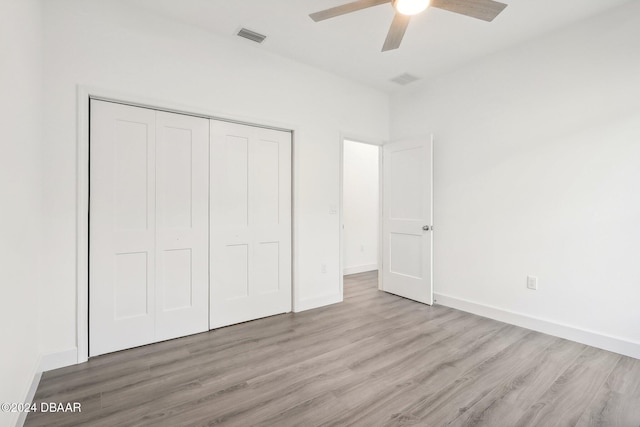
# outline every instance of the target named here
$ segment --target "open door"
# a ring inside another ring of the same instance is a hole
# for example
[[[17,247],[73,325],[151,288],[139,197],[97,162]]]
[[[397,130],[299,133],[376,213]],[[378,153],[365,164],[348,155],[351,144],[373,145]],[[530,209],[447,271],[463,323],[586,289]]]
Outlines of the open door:
[[[383,145],[383,235],[382,290],[429,305],[433,304],[432,264],[432,137],[422,139],[414,139]]]

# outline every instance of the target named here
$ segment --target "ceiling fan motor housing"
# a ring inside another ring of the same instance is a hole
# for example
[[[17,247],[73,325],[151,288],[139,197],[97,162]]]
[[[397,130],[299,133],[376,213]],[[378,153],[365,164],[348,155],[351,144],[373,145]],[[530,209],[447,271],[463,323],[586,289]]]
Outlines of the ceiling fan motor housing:
[[[404,15],[411,16],[419,13],[425,10],[430,4],[430,0],[392,0],[392,4],[395,10],[399,13]]]

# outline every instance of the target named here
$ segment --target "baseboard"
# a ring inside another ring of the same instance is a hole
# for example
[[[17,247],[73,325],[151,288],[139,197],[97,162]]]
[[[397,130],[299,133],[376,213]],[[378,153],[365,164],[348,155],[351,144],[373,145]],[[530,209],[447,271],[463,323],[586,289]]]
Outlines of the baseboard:
[[[366,265],[362,265],[350,267],[347,267],[343,268],[343,275],[347,275],[373,271],[378,269],[378,265],[376,264],[368,264]]]
[[[445,306],[500,321],[551,335],[588,345],[634,358],[640,359],[640,343],[576,327],[518,313],[442,294],[434,294],[436,304]]]
[[[40,356],[34,366],[34,371],[32,377],[32,381],[22,402],[33,402],[40,381],[42,376],[42,372],[40,369],[42,362],[42,356]],[[16,423],[16,427],[23,427],[27,417],[28,413],[26,412],[20,412],[17,419]]]
[[[77,349],[73,348],[65,351],[40,355],[34,367],[34,370],[32,382],[23,401],[24,402],[33,402],[38,387],[43,373],[44,372],[60,368],[77,364]],[[26,412],[21,412],[16,422],[16,427],[22,427],[26,420],[28,413]]]
[[[306,299],[301,300],[296,303],[294,307],[294,312],[300,312],[321,307],[333,304],[342,302],[343,298],[342,294],[338,293],[324,296]]]
[[[73,348],[64,351],[46,354],[42,356],[40,366],[40,372],[44,372],[52,370],[77,364],[78,362],[78,355],[77,348]]]
[[[42,376],[42,372],[36,372],[33,378],[32,383],[23,402],[33,402],[40,380]],[[27,417],[28,412],[20,412],[18,419],[16,423],[16,427],[23,427]]]

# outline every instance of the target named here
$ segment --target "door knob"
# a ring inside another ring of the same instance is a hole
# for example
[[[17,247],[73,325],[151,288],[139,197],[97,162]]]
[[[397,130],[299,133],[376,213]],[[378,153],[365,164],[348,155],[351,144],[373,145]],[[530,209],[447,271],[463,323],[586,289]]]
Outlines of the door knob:
[[[431,229],[432,228],[428,225],[426,225],[421,228],[425,231],[430,231]]]

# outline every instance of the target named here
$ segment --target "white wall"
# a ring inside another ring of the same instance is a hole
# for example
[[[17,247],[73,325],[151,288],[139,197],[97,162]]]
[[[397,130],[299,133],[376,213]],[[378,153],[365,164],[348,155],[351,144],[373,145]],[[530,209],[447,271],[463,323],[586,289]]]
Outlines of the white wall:
[[[244,40],[229,42],[203,31],[151,15],[121,1],[83,0],[58,0],[45,3],[45,133],[46,137],[45,194],[47,252],[50,256],[46,259],[47,286],[44,292],[44,347],[47,352],[65,351],[76,346],[76,277],[75,272],[76,230],[76,85],[81,84],[167,102],[172,102],[225,116],[242,117],[254,122],[278,123],[295,128],[294,215],[294,279],[297,285],[295,296],[298,308],[306,308],[339,300],[339,219],[337,214],[330,215],[330,207],[339,205],[340,133],[344,132],[382,141],[388,137],[388,96],[332,75],[268,53]],[[327,264],[327,273],[321,273],[321,264]]]
[[[435,131],[434,280],[436,293],[482,311],[488,306],[619,339],[629,344],[625,351],[640,355],[640,2],[629,2],[626,6],[552,34],[466,65],[461,69],[407,89],[392,98],[392,139]],[[526,290],[526,275],[539,276],[539,291]]]
[[[41,151],[42,51],[41,6],[38,0],[1,0],[0,6],[0,115],[2,122],[0,129],[0,333],[2,344],[0,352],[0,402],[20,402],[24,400],[39,362],[39,337],[38,318],[40,238],[42,220],[41,199]],[[14,425],[18,414],[0,412],[0,426]]]
[[[378,259],[379,178],[379,146],[345,140],[344,144],[343,165],[343,219],[344,227],[343,238],[344,274],[353,274],[377,269]]]

